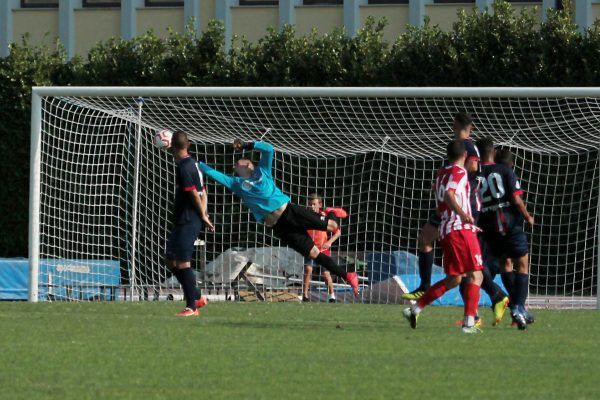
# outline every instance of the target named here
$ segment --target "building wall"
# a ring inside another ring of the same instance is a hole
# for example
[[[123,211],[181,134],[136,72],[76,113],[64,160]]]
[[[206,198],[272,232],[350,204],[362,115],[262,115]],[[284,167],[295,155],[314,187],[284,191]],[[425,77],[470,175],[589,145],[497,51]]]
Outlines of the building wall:
[[[313,28],[316,28],[318,33],[327,33],[332,31],[337,27],[343,27],[343,7],[339,6],[305,6],[296,8],[296,30],[298,34],[307,34],[311,32]]]
[[[89,50],[97,44],[97,42],[120,36],[120,9],[111,8],[109,9],[75,9],[75,30],[76,34],[75,49],[76,54],[85,56]]]
[[[59,36],[59,14],[57,9],[19,9],[13,11],[13,30],[12,34],[14,42],[20,43],[21,38],[24,34],[29,33],[29,43],[35,46],[43,44],[52,47]]]
[[[88,50],[100,40],[104,40],[121,34],[121,8],[75,8],[74,13],[75,36],[70,41],[75,44],[70,51],[85,56]],[[6,36],[12,36],[12,41],[19,41],[24,32],[30,32],[30,44],[37,45],[42,43],[52,45],[59,35],[60,22],[58,9],[17,8],[10,11],[13,29]],[[231,1],[232,7],[228,8],[231,24],[225,26],[229,35],[245,36],[249,41],[256,41],[265,35],[268,27],[278,27],[280,23],[279,6],[239,6],[236,1]],[[320,34],[329,32],[338,27],[344,27],[344,7],[340,5],[302,6],[294,7],[297,34],[309,34],[314,27]],[[135,20],[137,24],[137,33],[141,34],[152,28],[159,37],[166,37],[168,26],[177,32],[182,32],[186,24],[184,7],[142,7],[135,10]],[[384,38],[390,42],[394,42],[398,36],[404,32],[409,23],[417,24],[421,21],[410,21],[409,4],[397,5],[375,5],[363,4],[358,7],[360,26],[363,26],[368,16],[373,16],[377,19],[385,18],[389,21],[384,31]],[[450,30],[459,10],[464,9],[469,13],[475,12],[475,3],[465,3],[443,4],[438,3],[425,5],[425,14],[430,18],[431,24],[436,24],[445,30]],[[230,0],[193,0],[199,7],[197,16],[201,30],[205,30],[210,20],[216,17],[217,2]],[[538,20],[542,20],[541,2],[534,3],[514,3],[515,12],[537,7]],[[593,0],[591,21],[600,18],[600,0]],[[580,5],[578,1],[573,7]]]
[[[364,25],[368,17],[372,16],[377,20],[384,18],[386,18],[388,23],[384,30],[384,39],[391,43],[392,43],[396,40],[398,36],[406,31],[406,27],[409,23],[409,9],[408,5],[393,5],[391,6],[383,5],[360,6],[361,27]]]
[[[168,37],[168,28],[172,28],[176,32],[182,32],[184,28],[184,13],[183,8],[144,8],[137,11],[137,29],[140,34],[152,30],[159,37],[164,38]]]
[[[600,18],[600,4],[592,4],[592,13],[593,17],[592,18],[594,21]]]
[[[445,31],[451,30],[453,24],[457,19],[458,12],[463,9],[464,9],[467,14],[473,14],[475,4],[471,3],[455,3],[451,4],[434,4],[426,6],[426,13],[430,18],[430,25],[439,25],[440,28]]]
[[[234,35],[245,36],[250,42],[255,42],[266,35],[268,27],[273,27],[277,30],[279,14],[277,6],[258,6],[254,7],[232,7],[232,26]]]

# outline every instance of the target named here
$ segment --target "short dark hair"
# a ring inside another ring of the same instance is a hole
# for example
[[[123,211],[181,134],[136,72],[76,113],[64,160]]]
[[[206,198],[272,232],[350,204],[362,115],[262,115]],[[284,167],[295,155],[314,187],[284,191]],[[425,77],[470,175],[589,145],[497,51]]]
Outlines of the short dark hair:
[[[495,162],[500,164],[504,164],[510,166],[514,165],[513,164],[513,154],[509,148],[500,148],[496,153]]]
[[[315,200],[319,200],[321,203],[322,204],[323,202],[321,197],[316,193],[310,193],[308,197],[309,202]]]
[[[171,146],[176,150],[183,150],[188,148],[189,144],[188,136],[186,132],[185,132],[181,130],[174,132],[171,141]]]
[[[490,137],[486,137],[478,140],[477,140],[476,144],[477,148],[479,151],[481,159],[487,159],[493,154],[494,148],[493,141]]]
[[[447,155],[448,161],[453,162],[457,161],[463,156],[466,151],[466,148],[463,140],[459,139],[455,139],[450,142],[447,147]]]
[[[454,124],[457,128],[462,129],[466,129],[468,126],[473,124],[473,118],[471,114],[469,113],[463,112],[459,112],[459,113],[455,115],[454,122]]]

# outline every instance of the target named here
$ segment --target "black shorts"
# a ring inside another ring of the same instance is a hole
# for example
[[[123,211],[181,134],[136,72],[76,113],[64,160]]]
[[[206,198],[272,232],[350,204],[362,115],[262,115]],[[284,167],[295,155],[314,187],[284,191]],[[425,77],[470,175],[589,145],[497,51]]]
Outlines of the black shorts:
[[[191,261],[193,257],[194,247],[194,243],[201,233],[203,226],[202,222],[190,222],[192,223],[178,224],[174,225],[169,237],[166,247],[165,258],[169,260]]]
[[[329,218],[316,213],[304,207],[289,203],[286,209],[273,227],[273,231],[283,244],[290,247],[305,257],[309,256],[311,249],[315,246],[314,242],[307,232],[307,230],[317,230],[326,231],[327,229]]]

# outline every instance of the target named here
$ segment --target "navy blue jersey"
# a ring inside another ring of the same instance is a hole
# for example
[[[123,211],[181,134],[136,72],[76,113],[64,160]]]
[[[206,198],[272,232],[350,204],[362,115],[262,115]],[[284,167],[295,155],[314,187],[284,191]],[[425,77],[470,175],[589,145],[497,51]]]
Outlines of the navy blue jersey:
[[[523,193],[518,179],[513,169],[507,165],[490,163],[481,165],[481,176],[479,193],[482,201],[482,210],[479,224],[484,231],[502,232],[507,232],[515,228],[522,228],[523,219],[517,207],[512,203],[511,198]]]
[[[173,212],[173,221],[177,224],[183,224],[191,222],[197,223],[201,220],[201,216],[193,202],[191,197],[187,192],[191,191],[195,189],[202,195],[202,188],[204,184],[202,174],[199,170],[193,157],[190,156],[178,162],[176,169],[176,191]]]

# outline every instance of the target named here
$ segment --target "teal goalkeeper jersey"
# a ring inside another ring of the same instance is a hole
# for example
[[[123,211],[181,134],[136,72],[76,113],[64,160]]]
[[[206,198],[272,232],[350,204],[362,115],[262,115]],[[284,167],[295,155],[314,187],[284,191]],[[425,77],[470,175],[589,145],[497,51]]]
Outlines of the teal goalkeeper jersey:
[[[235,176],[228,176],[210,167],[202,162],[198,163],[200,170],[206,175],[225,186],[235,194],[242,199],[243,203],[250,209],[257,222],[262,223],[267,215],[276,210],[284,204],[290,202],[290,198],[282,193],[280,189],[276,187],[272,175],[273,147],[271,144],[259,141],[254,143],[254,149],[260,151],[261,155],[260,161],[250,178],[243,178]]]

